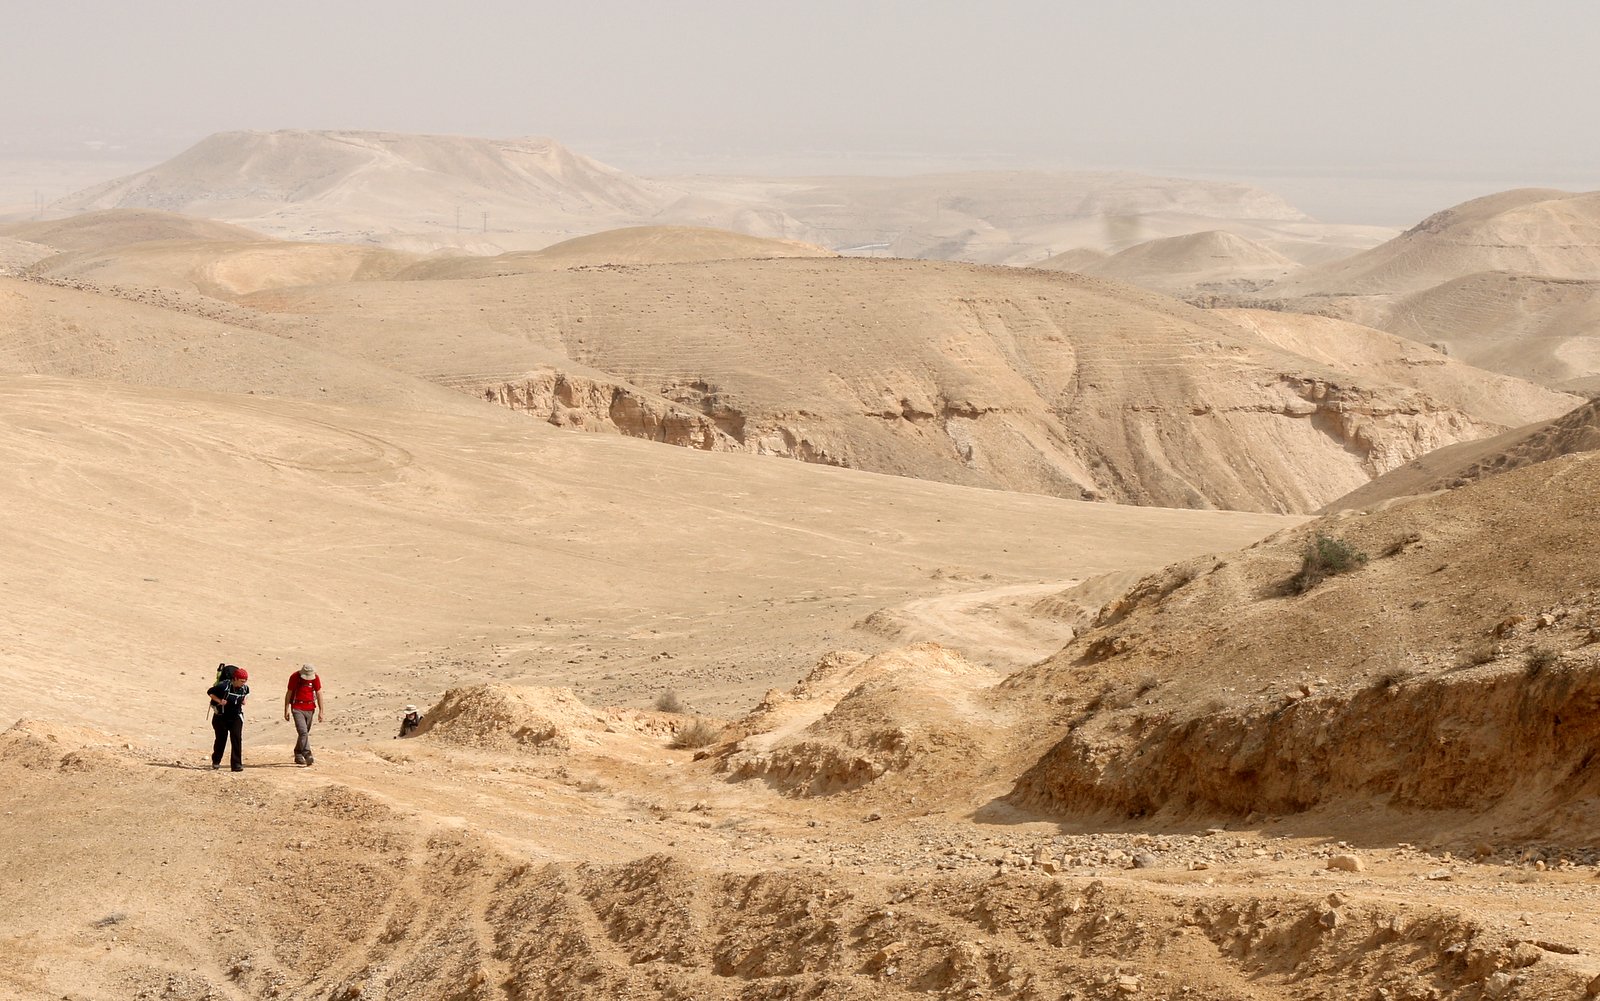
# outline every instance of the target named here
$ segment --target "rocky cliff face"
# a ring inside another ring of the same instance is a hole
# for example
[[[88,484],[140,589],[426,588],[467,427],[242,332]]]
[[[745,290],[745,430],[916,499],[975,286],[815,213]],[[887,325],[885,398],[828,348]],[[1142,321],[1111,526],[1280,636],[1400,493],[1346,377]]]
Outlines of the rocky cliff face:
[[[1503,430],[1413,390],[1344,385],[1321,378],[1287,373],[1262,383],[1255,398],[1229,406],[1132,404],[1122,413],[1090,413],[1064,427],[1043,415],[1012,411],[965,399],[928,398],[914,391],[856,414],[770,413],[749,416],[724,393],[702,381],[664,386],[655,392],[600,377],[550,370],[518,379],[456,384],[484,398],[568,429],[617,433],[692,449],[771,455],[851,468],[928,475],[907,453],[923,454],[950,468],[931,477],[959,482],[994,482],[1011,488],[1116,502],[1195,507],[1259,507],[1283,511],[1309,510],[1326,492],[1348,490],[1439,447],[1486,436]],[[1284,457],[1267,454],[1261,444],[1287,441],[1299,452],[1325,455],[1328,463],[1296,486],[1286,477],[1262,497],[1261,486],[1207,466],[1209,457],[1232,451],[1256,470],[1286,463]],[[1225,440],[1231,431],[1246,435],[1233,445]]]

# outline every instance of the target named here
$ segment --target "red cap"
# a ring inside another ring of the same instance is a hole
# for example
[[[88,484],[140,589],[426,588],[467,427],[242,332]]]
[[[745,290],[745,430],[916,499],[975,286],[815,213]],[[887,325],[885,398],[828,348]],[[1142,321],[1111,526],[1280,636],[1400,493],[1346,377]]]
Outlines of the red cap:
[[[247,670],[241,667],[236,669],[234,676],[234,680],[248,680],[249,675]]]

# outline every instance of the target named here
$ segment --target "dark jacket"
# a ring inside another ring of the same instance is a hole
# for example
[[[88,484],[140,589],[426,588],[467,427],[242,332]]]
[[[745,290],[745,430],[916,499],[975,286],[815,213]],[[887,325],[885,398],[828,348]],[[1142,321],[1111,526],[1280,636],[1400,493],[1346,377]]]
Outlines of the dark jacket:
[[[212,701],[214,711],[224,718],[243,718],[245,701],[249,693],[249,684],[235,685],[230,682],[222,682],[209,689],[207,695],[225,700],[223,704]]]

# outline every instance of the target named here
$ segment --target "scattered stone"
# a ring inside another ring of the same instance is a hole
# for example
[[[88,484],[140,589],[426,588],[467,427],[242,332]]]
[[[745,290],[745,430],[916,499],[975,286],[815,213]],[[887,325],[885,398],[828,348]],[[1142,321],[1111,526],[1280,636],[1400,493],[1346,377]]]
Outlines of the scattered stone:
[[[1116,990],[1121,993],[1130,994],[1135,994],[1140,992],[1142,988],[1142,983],[1138,977],[1129,975],[1119,975],[1116,980]]]
[[[1330,870],[1353,872],[1364,872],[1364,865],[1360,858],[1352,854],[1338,854],[1327,859],[1326,868]]]
[[[1136,854],[1132,860],[1132,868],[1141,869],[1154,868],[1158,863],[1158,858],[1154,855],[1147,852]]]
[[[1322,927],[1332,930],[1337,927],[1341,920],[1340,916],[1337,911],[1330,909],[1321,915],[1319,921]]]
[[[1448,881],[1453,879],[1453,874],[1449,869],[1441,868],[1428,873],[1423,878],[1430,881]]]
[[[1498,972],[1485,979],[1483,993],[1486,998],[1495,999],[1504,997],[1509,991],[1513,982],[1513,978],[1505,972]]]

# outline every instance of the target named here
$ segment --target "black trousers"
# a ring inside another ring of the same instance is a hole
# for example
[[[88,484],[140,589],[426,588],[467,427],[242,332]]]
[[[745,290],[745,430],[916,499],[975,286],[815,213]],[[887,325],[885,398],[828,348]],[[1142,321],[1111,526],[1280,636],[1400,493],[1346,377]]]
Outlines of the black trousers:
[[[232,743],[231,766],[233,770],[242,770],[242,740],[243,720],[242,716],[229,717],[216,712],[211,720],[215,735],[215,740],[211,759],[214,766],[220,764],[224,750],[230,738]]]

